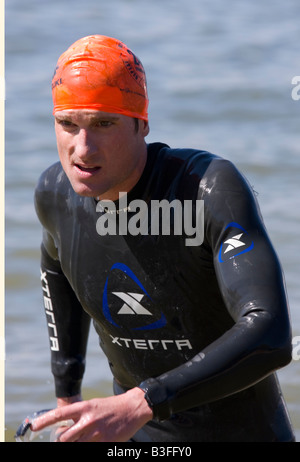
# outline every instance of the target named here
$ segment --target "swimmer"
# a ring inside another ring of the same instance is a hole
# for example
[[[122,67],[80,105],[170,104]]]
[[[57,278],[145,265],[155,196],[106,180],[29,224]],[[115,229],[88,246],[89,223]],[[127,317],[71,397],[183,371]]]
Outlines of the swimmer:
[[[149,131],[148,100],[145,72],[141,62],[125,44],[113,38],[96,35],[79,39],[59,58],[52,81],[55,127],[59,160],[41,175],[35,194],[36,211],[43,229],[43,241],[41,247],[41,278],[58,407],[34,420],[32,431],[38,431],[61,420],[75,421],[59,437],[59,442],[294,442],[294,434],[275,372],[291,361],[291,331],[287,299],[281,266],[263,223],[256,197],[246,179],[230,161],[204,150],[179,148],[174,149],[161,142],[146,144]],[[83,400],[82,390],[88,334],[91,320],[98,335],[101,348],[107,358],[113,376],[114,396]],[[155,215],[149,212],[151,205],[174,202],[193,205],[189,210],[194,222],[203,229],[201,241],[187,245],[186,227],[176,233],[174,215],[170,210],[170,233],[150,232]],[[96,225],[100,219],[109,227],[114,222],[117,233],[100,233]],[[140,212],[133,206],[142,202],[149,207]],[[123,222],[128,223],[128,233],[119,232]],[[202,221],[194,214],[202,209]],[[121,205],[125,195],[127,207]]]

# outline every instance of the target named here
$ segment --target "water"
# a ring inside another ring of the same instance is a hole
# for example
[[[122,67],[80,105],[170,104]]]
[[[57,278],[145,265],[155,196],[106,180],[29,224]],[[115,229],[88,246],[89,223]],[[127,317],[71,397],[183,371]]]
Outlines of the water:
[[[299,28],[300,6],[298,0],[252,2],[195,0],[180,1],[113,0],[109,2],[92,0],[65,2],[58,0],[10,0],[6,6],[6,441],[13,441],[14,431],[26,415],[40,409],[54,406],[53,383],[49,367],[48,343],[39,282],[39,244],[42,234],[33,207],[33,190],[40,173],[57,159],[53,128],[50,82],[58,56],[72,43],[82,36],[98,33],[117,37],[126,43],[142,60],[147,73],[150,101],[150,134],[147,141],[163,141],[174,147],[195,147],[209,150],[232,160],[246,175],[257,192],[264,219],[283,266],[287,284],[294,337],[300,335],[299,235],[300,215],[300,196],[298,192],[300,173],[299,127],[300,117],[300,101],[292,100],[292,78],[299,73]],[[84,398],[111,393],[110,373],[93,334],[90,340],[87,371],[84,383]],[[300,361],[295,361],[278,373],[298,440],[300,440]]]

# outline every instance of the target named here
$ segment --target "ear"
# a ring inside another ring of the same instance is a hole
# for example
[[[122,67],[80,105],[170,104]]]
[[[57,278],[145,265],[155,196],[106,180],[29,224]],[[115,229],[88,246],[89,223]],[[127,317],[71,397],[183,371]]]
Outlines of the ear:
[[[150,130],[149,124],[148,121],[142,120],[140,119],[139,121],[141,134],[142,134],[144,138],[145,137],[149,134]]]

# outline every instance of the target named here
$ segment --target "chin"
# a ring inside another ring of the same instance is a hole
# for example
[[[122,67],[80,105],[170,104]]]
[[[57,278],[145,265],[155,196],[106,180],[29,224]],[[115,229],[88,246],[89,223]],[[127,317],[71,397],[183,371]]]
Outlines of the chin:
[[[75,183],[71,183],[73,190],[79,195],[83,197],[97,197],[97,190],[96,190],[93,188],[91,188],[86,185]]]

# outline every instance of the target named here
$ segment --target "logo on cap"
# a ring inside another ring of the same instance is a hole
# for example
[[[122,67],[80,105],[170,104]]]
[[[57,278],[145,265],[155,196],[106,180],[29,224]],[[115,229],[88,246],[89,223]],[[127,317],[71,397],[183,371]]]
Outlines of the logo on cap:
[[[145,72],[141,62],[136,56],[130,49],[127,49],[128,57],[128,59],[123,59],[124,64],[131,77],[133,78],[140,87],[144,89],[145,83]]]

